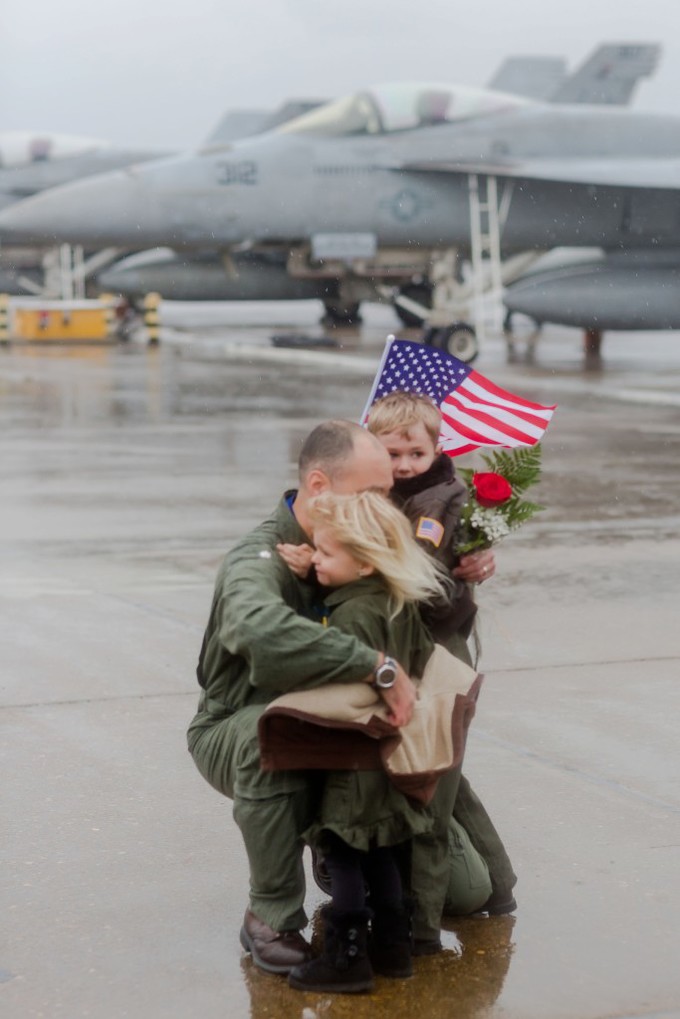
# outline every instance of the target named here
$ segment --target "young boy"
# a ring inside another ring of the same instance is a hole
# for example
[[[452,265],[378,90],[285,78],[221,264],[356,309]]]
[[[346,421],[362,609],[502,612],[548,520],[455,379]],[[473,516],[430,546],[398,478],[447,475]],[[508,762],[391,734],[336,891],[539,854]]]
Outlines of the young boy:
[[[393,502],[403,511],[410,521],[418,543],[441,563],[449,577],[460,562],[455,547],[461,509],[467,498],[466,486],[456,476],[453,462],[438,445],[441,421],[441,413],[428,397],[398,390],[376,402],[370,409],[368,428],[388,451],[392,462],[394,483],[390,495]],[[450,612],[442,618],[428,619],[433,639],[471,665],[467,642],[477,610],[469,585],[454,576],[455,590]]]
[[[471,665],[471,658],[467,644],[477,609],[467,582],[451,572],[473,574],[459,568],[459,557],[455,548],[460,511],[467,498],[466,486],[456,476],[453,462],[438,446],[441,420],[440,411],[428,397],[398,390],[376,402],[369,411],[368,428],[388,451],[392,462],[394,483],[390,496],[410,520],[417,541],[440,562],[456,584],[450,610],[446,615],[425,619],[433,638],[462,660]],[[511,890],[517,880],[502,842],[484,808],[462,775],[455,805],[450,839],[455,843],[456,836],[455,821],[461,825],[488,866],[493,892],[485,907],[488,912],[496,914],[512,912],[517,907]],[[489,567],[481,567],[481,573],[485,576]]]

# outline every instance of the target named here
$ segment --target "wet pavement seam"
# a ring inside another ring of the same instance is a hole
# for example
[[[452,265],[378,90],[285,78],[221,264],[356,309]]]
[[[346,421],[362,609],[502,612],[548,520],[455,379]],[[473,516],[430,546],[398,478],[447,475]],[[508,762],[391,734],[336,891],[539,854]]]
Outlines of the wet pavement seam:
[[[539,672],[547,670],[568,669],[574,669],[595,666],[625,665],[632,664],[642,664],[680,661],[680,656],[675,655],[667,656],[647,656],[639,658],[609,659],[553,663],[545,663],[538,665],[527,665],[489,670],[484,670],[485,677],[500,676],[505,674]]]
[[[576,776],[591,784],[603,787],[623,795],[628,798],[641,801],[651,806],[655,806],[671,813],[680,815],[680,805],[675,805],[656,797],[637,791],[614,780],[602,777],[581,769],[576,766],[547,757],[540,753],[493,735],[480,728],[475,728],[475,737],[486,743],[491,744],[508,751],[518,757],[533,761],[547,768]]]
[[[103,703],[112,703],[126,701],[165,700],[186,697],[196,699],[196,691],[171,691],[154,693],[134,694],[122,694],[111,696],[76,698],[54,701],[49,700],[34,702],[0,704],[0,712],[18,710],[29,710],[56,707],[64,707]]]

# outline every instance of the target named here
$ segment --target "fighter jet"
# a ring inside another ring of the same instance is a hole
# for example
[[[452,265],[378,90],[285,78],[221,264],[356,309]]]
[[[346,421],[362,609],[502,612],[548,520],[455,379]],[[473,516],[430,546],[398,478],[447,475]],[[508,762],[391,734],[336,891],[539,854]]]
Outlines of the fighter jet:
[[[607,251],[676,251],[680,244],[680,118],[616,108],[544,104],[504,94],[437,83],[398,83],[373,87],[321,107],[270,132],[223,147],[138,166],[62,187],[26,201],[0,214],[0,233],[22,238],[64,240],[90,245],[139,246],[139,241],[175,249],[285,253],[291,275],[323,278],[331,264],[350,293],[353,286],[383,285],[398,263],[416,252],[432,257],[454,249],[475,261],[475,245],[488,248],[477,269],[494,262],[494,234],[503,275],[510,257],[560,246],[598,246]],[[454,263],[449,271],[437,274],[437,286],[451,294],[461,283]],[[642,278],[654,279],[655,267],[644,262],[638,267]]]
[[[107,171],[167,156],[168,152],[120,148],[102,139],[48,132],[11,131],[0,133],[0,209],[53,187]],[[54,253],[46,250],[44,244],[22,249],[10,248],[4,243],[0,252],[0,293],[50,293],[55,297],[61,290],[61,256],[57,259]],[[321,100],[303,99],[287,101],[275,110],[231,109],[225,113],[205,141],[204,146],[216,146],[268,130],[321,104]],[[95,252],[93,262],[71,267],[81,276],[86,275],[91,265],[97,266],[119,256],[120,251]],[[68,272],[71,281],[75,272]]]
[[[343,298],[343,277],[292,279],[286,269],[286,254],[232,255],[225,273],[222,258],[203,253],[197,258],[154,249],[122,260],[97,278],[102,288],[135,299],[152,290],[179,300],[203,300],[298,299],[303,295],[323,301],[328,322],[353,321],[358,317],[357,282],[348,300]],[[637,81],[654,70],[660,51],[659,46],[640,44],[600,46],[588,60],[569,77],[564,59],[543,57],[509,57],[492,79],[488,87],[559,102],[567,92],[578,102],[628,102]],[[162,153],[118,148],[101,139],[71,135],[14,131],[0,134],[0,208],[49,188],[104,171],[159,157]],[[8,249],[6,243],[0,255],[0,292],[60,293],[62,289],[62,257],[40,248]],[[218,146],[265,132],[322,104],[320,99],[289,100],[273,111],[229,108],[206,139],[202,147]],[[396,270],[391,281],[406,295],[428,301],[431,291],[420,282],[427,269],[421,260],[405,264],[401,276]],[[91,271],[91,261],[74,266],[67,283]],[[407,325],[421,320],[397,304],[396,311]],[[94,266],[111,260],[116,250],[95,255]]]
[[[136,303],[150,290],[176,300],[237,300],[299,299],[303,294],[323,301],[326,323],[355,322],[359,313],[356,283],[348,299],[343,300],[343,278],[297,279],[287,274],[285,254],[261,256],[234,254],[226,272],[219,255],[202,255],[196,260],[187,251],[177,254],[168,249],[154,249],[125,258],[98,275],[97,282],[104,290],[124,295]],[[490,81],[489,88],[553,102],[606,103],[623,105],[629,102],[640,79],[653,73],[662,50],[657,44],[602,44],[576,71],[569,75],[564,59],[538,56],[508,58]],[[230,111],[206,141],[206,145],[230,142],[268,130],[322,103],[308,100],[287,105],[272,116],[260,111]],[[391,281],[403,297],[429,302],[431,289],[423,281],[430,267],[421,260],[405,262],[401,276],[396,271]],[[397,303],[394,310],[406,325],[418,324],[422,319]]]
[[[9,131],[0,133],[0,208],[48,189],[108,171],[177,154],[166,151],[115,147],[111,142],[98,138],[50,132]],[[303,99],[287,101],[275,110],[231,109],[226,111],[204,142],[205,147],[221,145],[270,130],[321,105],[323,100]]]
[[[166,155],[166,152],[121,148],[99,138],[49,132],[10,131],[0,133],[0,210],[39,192],[74,180]],[[48,287],[52,286],[51,278],[60,271],[60,259],[45,250],[45,244],[21,249],[9,247],[4,238],[0,255],[0,292],[13,294],[38,293],[45,289],[45,281],[49,280]]]
[[[13,131],[0,133],[0,207],[25,198],[43,190],[92,175],[168,155],[168,152],[119,148],[102,139],[49,132],[42,133]]]

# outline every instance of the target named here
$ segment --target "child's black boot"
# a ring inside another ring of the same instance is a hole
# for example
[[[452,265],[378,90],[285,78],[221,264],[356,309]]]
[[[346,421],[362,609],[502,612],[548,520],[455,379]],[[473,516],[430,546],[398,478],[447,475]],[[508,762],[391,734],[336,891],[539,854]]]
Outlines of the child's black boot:
[[[376,908],[371,927],[372,932],[369,944],[369,955],[374,971],[383,976],[395,978],[404,978],[412,975],[412,946],[411,913],[408,902],[398,908],[384,905]]]
[[[368,923],[372,913],[367,909],[350,912],[340,912],[326,905],[321,911],[324,930],[324,944],[322,956],[292,969],[288,976],[289,986],[301,990],[335,993],[355,993],[373,990],[373,974],[367,950]]]

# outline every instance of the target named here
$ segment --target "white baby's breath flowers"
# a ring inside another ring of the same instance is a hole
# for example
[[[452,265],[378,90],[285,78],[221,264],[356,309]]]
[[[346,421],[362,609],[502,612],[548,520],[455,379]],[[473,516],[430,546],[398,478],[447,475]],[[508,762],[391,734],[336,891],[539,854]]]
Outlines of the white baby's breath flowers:
[[[511,528],[505,518],[493,508],[485,508],[477,506],[473,511],[470,518],[470,522],[472,526],[482,531],[488,539],[490,543],[494,543],[509,534]]]

